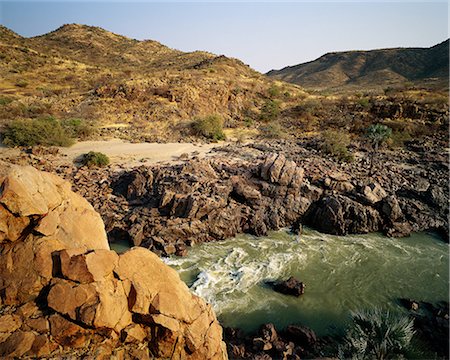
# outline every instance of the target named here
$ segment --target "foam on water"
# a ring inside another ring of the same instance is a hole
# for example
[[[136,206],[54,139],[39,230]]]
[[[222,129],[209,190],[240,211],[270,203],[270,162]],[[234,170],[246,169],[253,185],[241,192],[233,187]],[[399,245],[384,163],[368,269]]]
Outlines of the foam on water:
[[[262,323],[274,321],[280,327],[296,321],[312,327],[320,333],[326,333],[333,324],[342,325],[350,311],[365,307],[382,306],[399,311],[396,298],[405,297],[428,301],[438,301],[448,299],[448,245],[426,234],[417,234],[405,239],[392,239],[376,234],[340,237],[327,235],[306,229],[300,237],[284,231],[273,232],[267,237],[258,238],[248,235],[243,235],[221,242],[201,244],[190,249],[188,256],[183,258],[171,258],[164,260],[177,270],[193,292],[210,302],[225,325],[241,327],[252,331]],[[264,281],[285,278],[292,275],[306,283],[306,293],[299,298],[277,294],[266,285]]]

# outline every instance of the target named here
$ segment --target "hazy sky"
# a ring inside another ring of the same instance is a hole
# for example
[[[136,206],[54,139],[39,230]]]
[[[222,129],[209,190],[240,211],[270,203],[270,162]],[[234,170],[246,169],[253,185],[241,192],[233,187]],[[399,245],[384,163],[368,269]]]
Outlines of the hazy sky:
[[[83,1],[79,2],[57,1],[46,2],[38,1],[0,1],[0,23],[24,36],[35,36],[51,31],[66,23],[78,23],[99,26],[116,33],[139,39],[149,39],[156,40],[170,47],[186,51],[203,50],[238,58],[261,72],[313,60],[327,52],[335,51],[392,47],[430,47],[448,38],[448,2],[362,1],[340,2],[336,1],[322,2],[258,2],[254,1],[240,2],[221,2],[215,1],[193,2],[182,1],[174,2],[131,2],[103,1],[97,2]]]

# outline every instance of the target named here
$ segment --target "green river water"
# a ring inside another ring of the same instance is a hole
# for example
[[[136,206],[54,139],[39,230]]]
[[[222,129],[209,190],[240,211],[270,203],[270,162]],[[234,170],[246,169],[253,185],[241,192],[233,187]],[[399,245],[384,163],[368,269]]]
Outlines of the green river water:
[[[223,326],[239,327],[246,331],[256,330],[263,323],[271,322],[280,328],[292,323],[300,323],[312,328],[320,335],[341,330],[348,319],[349,311],[377,306],[396,311],[403,311],[397,302],[397,298],[412,298],[416,300],[435,302],[448,299],[449,285],[449,245],[429,234],[423,233],[402,239],[388,238],[378,234],[339,236],[327,235],[306,228],[299,237],[284,230],[272,232],[266,237],[259,238],[248,235],[242,235],[222,242],[206,243],[192,247],[187,257],[181,258],[176,257],[165,259],[166,263],[176,269],[193,292],[212,304]],[[306,284],[305,294],[298,298],[277,293],[267,286],[264,281],[286,278],[293,275]]]

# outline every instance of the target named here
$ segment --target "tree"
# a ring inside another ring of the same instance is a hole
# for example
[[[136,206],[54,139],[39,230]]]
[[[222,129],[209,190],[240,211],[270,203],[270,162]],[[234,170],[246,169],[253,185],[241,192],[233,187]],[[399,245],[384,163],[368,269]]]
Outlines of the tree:
[[[385,125],[379,124],[373,124],[366,130],[366,135],[372,147],[372,150],[370,162],[369,176],[373,175],[372,174],[373,167],[375,155],[377,154],[380,145],[387,141],[391,137],[392,133],[392,129]]]

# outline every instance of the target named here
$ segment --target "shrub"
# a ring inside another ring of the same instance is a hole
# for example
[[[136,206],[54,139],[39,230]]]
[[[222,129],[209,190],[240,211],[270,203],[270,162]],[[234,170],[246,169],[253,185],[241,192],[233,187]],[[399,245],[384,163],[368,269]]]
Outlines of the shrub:
[[[74,141],[65,131],[62,127],[59,121],[52,117],[45,117],[47,118],[31,119],[19,119],[14,121],[7,125],[2,135],[3,141],[4,144],[11,147],[20,146],[34,146],[38,145],[47,146],[64,146],[64,147],[72,145]]]
[[[18,87],[24,88],[28,86],[28,82],[25,80],[19,80],[14,84]]]
[[[410,134],[409,132],[405,130],[406,131],[394,131],[391,136],[387,141],[388,145],[392,148],[399,148],[403,147],[405,142],[409,141],[412,139]]]
[[[268,93],[271,98],[278,97],[280,94],[280,89],[277,85],[273,84],[272,84],[270,88],[268,89]]]
[[[392,358],[399,358],[402,354],[406,352],[414,334],[413,324],[413,320],[405,316],[395,315],[387,311],[383,311],[379,309],[363,311],[352,313],[352,323],[346,334],[344,349],[341,349],[340,357],[356,359],[370,359],[374,358],[380,360]]]
[[[217,140],[225,140],[226,137],[223,131],[223,121],[221,117],[217,115],[211,115],[201,118],[195,118],[192,123],[192,128],[195,134],[199,136],[203,136],[210,139]]]
[[[84,166],[93,167],[100,167],[107,166],[110,162],[108,156],[100,152],[97,152],[91,151],[88,153],[83,155],[82,159],[82,163]]]
[[[353,160],[353,155],[348,151],[348,147],[350,144],[350,136],[346,133],[339,131],[327,130],[322,133],[322,142],[320,145],[321,150],[327,153],[336,157],[340,160],[349,162]]]
[[[274,121],[275,122],[268,123],[267,125],[263,126],[260,128],[262,135],[266,138],[272,138],[270,139],[281,138],[285,136],[285,135],[284,131],[282,127],[279,123]]]
[[[91,137],[95,134],[96,130],[96,126],[91,122],[76,118],[71,119],[66,119],[61,121],[61,124],[64,129],[71,137],[76,138],[83,140],[87,139]]]
[[[357,100],[357,104],[366,109],[368,109],[370,107],[370,103],[368,98],[364,97],[362,98],[361,98]]]
[[[261,120],[266,121],[272,121],[278,118],[280,111],[280,105],[278,101],[274,100],[268,99],[264,104],[261,109],[261,114],[260,116]]]
[[[7,105],[13,101],[11,98],[5,97],[0,97],[0,105],[5,106],[3,105]]]

